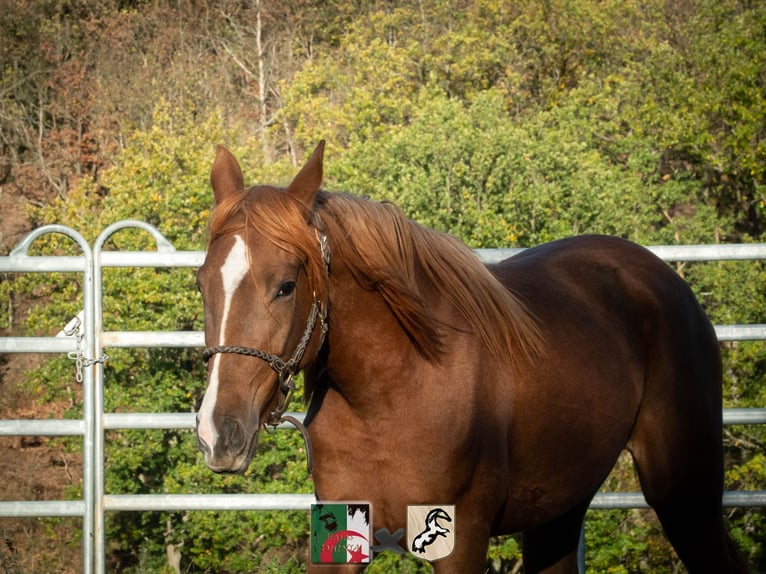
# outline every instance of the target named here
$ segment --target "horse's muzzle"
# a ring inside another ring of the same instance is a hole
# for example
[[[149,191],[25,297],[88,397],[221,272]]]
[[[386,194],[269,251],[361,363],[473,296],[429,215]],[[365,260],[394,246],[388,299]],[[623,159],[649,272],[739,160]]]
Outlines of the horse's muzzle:
[[[214,444],[210,444],[197,433],[198,447],[204,456],[206,466],[215,473],[244,473],[247,469],[257,446],[257,424],[253,432],[248,432],[243,424],[237,418],[226,416],[220,422]]]

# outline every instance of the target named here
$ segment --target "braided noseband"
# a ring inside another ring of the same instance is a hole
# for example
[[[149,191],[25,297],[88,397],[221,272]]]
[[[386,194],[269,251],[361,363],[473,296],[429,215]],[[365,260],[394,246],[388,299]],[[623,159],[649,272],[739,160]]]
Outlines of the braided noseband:
[[[323,343],[327,330],[326,310],[319,300],[315,299],[312,304],[304,333],[289,360],[285,361],[281,357],[251,347],[231,345],[220,345],[206,348],[202,354],[203,361],[207,363],[215,354],[236,354],[258,358],[268,363],[271,368],[277,373],[281,392],[278,406],[270,415],[266,425],[276,425],[280,422],[295,389],[294,376],[300,371],[299,366],[314,330],[318,317],[320,321],[320,348]]]
[[[303,424],[294,417],[284,415],[295,390],[294,376],[300,371],[299,366],[307,348],[318,320],[320,324],[320,336],[319,349],[323,344],[328,329],[327,316],[327,308],[317,297],[315,293],[303,335],[289,359],[285,360],[278,356],[251,347],[231,345],[221,345],[205,348],[202,354],[202,359],[206,364],[214,355],[228,353],[258,358],[268,363],[278,376],[280,394],[277,408],[270,413],[265,425],[275,427],[282,422],[289,422],[302,432],[307,447],[308,465],[309,475],[312,470],[311,446],[307,431]],[[322,231],[317,217],[315,229],[322,257],[328,274],[330,269],[330,253],[326,235]]]

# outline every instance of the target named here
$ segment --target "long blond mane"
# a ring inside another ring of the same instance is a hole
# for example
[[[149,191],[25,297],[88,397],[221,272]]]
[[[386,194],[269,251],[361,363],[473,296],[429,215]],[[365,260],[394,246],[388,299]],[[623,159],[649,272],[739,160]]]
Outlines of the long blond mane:
[[[451,326],[439,320],[429,299],[430,294],[437,293],[451,302],[469,326],[497,357],[506,357],[516,365],[531,358],[540,349],[540,334],[536,323],[524,304],[500,283],[469,248],[452,236],[426,228],[408,219],[395,204],[374,202],[354,195],[319,192],[314,208],[330,241],[333,261],[340,258],[363,287],[379,291],[420,354],[432,361],[438,361],[445,349],[445,338]],[[306,208],[280,189],[265,187],[257,187],[219,204],[210,217],[210,239],[243,228],[260,233],[277,245],[295,254],[303,261],[311,289],[326,301],[329,290],[327,273],[318,248],[316,235],[306,223]]]
[[[451,327],[439,321],[426,291],[437,292],[452,303],[470,327],[497,357],[509,357],[516,365],[529,359],[540,349],[540,332],[534,319],[521,301],[504,287],[468,247],[453,236],[426,228],[408,219],[395,204],[374,202],[354,195],[321,192],[318,201],[318,210],[333,247],[333,257],[338,256],[352,269],[358,281],[380,292],[420,353],[431,360],[438,360],[444,349],[444,338]]]

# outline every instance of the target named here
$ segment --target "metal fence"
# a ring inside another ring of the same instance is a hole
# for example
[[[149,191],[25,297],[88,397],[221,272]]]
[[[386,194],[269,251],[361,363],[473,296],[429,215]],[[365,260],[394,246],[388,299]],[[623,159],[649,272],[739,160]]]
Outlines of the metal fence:
[[[106,429],[194,429],[193,413],[104,413],[104,365],[107,348],[203,347],[204,343],[202,332],[112,332],[103,330],[102,272],[106,268],[193,268],[201,265],[205,253],[197,251],[178,251],[155,227],[140,221],[127,220],[106,227],[91,247],[81,234],[67,226],[51,225],[34,230],[7,256],[0,257],[0,273],[39,273],[68,272],[82,274],[82,312],[55,337],[0,337],[0,353],[65,353],[76,362],[83,389],[82,404],[84,418],[77,420],[0,420],[0,435],[83,436],[83,496],[81,500],[0,501],[0,517],[80,517],[82,521],[82,570],[84,574],[105,572],[105,513],[111,511],[240,510],[308,510],[314,495],[297,494],[141,495],[107,494],[104,488],[104,439]],[[667,261],[766,260],[766,244],[730,245],[659,246],[649,248]],[[129,228],[143,230],[154,238],[158,249],[154,252],[122,252],[104,250],[106,241],[117,232]],[[48,234],[61,234],[73,241],[81,251],[81,256],[57,256],[29,255],[29,248],[39,238]],[[647,507],[642,494],[605,492],[597,495],[590,507],[595,509]],[[720,341],[766,340],[766,324],[715,326]],[[766,408],[724,409],[724,424],[766,424]],[[766,506],[766,491],[738,492],[724,493],[724,506]],[[500,260],[518,251],[511,249],[477,249],[478,255],[487,262]]]

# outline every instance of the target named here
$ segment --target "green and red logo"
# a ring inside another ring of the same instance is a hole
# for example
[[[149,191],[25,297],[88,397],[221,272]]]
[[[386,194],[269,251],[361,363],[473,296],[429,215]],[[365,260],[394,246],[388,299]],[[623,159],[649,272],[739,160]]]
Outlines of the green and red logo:
[[[311,506],[311,562],[317,564],[349,564],[353,563],[366,564],[371,561],[370,541],[371,537],[370,505],[365,503],[354,504],[350,503],[318,503]]]

